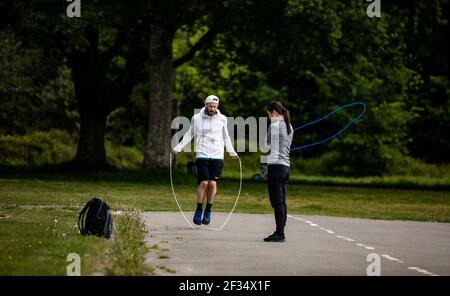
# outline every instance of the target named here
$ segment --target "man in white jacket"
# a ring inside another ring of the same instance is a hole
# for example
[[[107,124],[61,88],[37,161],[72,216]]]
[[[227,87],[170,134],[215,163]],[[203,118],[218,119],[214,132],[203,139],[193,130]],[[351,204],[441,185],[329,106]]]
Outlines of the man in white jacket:
[[[199,185],[197,192],[197,208],[194,215],[193,222],[198,225],[202,223],[206,225],[210,223],[211,215],[211,209],[217,190],[217,183],[220,177],[224,163],[224,145],[231,158],[235,159],[239,158],[233,147],[230,139],[227,127],[227,119],[218,109],[219,99],[216,95],[211,95],[206,98],[204,107],[196,114],[192,117],[190,129],[184,135],[182,140],[172,151],[173,155],[179,152],[194,138],[194,145],[196,153],[196,158],[197,176]],[[208,189],[207,200],[207,204],[202,218],[204,195],[206,189]]]

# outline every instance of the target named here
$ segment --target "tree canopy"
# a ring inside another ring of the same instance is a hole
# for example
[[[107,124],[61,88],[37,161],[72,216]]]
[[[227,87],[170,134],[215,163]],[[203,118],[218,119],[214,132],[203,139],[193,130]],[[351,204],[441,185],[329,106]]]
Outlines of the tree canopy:
[[[115,143],[139,147],[143,153],[143,166],[149,168],[163,168],[169,166],[166,154],[170,147],[170,119],[176,115],[191,116],[193,109],[201,106],[204,98],[213,92],[221,98],[221,109],[229,116],[264,116],[263,107],[267,101],[278,98],[291,110],[293,124],[297,125],[317,118],[344,104],[362,100],[368,105],[368,112],[352,129],[327,145],[292,153],[303,158],[323,157],[333,173],[358,175],[383,173],[393,165],[396,158],[406,156],[434,163],[450,162],[448,131],[450,127],[448,57],[448,0],[382,2],[381,17],[367,17],[367,2],[354,0],[336,1],[309,0],[149,1],[83,1],[81,18],[69,18],[66,14],[67,2],[50,1],[9,2],[1,4],[0,39],[0,132],[4,134],[24,134],[36,130],[58,128],[70,132],[78,143],[77,163],[88,166],[102,165],[108,161],[104,146],[105,136]],[[309,143],[333,133],[361,110],[350,109],[295,136],[295,145]]]

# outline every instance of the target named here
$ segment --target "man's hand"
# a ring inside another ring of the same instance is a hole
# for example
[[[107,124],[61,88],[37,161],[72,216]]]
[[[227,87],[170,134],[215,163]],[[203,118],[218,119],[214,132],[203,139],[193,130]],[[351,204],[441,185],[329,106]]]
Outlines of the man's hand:
[[[233,159],[239,159],[239,156],[237,155],[235,156],[230,156],[232,160]]]
[[[176,155],[177,153],[178,152],[174,149],[172,149],[171,153],[172,155]]]

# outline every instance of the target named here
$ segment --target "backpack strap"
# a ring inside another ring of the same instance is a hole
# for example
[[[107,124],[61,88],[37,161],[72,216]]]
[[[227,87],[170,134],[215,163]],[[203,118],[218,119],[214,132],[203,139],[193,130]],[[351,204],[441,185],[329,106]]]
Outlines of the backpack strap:
[[[87,211],[91,204],[92,204],[93,200],[91,198],[91,200],[87,202],[87,203],[82,210],[79,215],[78,222],[78,228],[81,234],[85,235],[87,232],[85,229],[85,218],[84,220]]]
[[[112,231],[112,218],[110,213],[108,211],[107,216],[107,218],[104,227],[103,232],[103,236],[109,239],[111,237]]]

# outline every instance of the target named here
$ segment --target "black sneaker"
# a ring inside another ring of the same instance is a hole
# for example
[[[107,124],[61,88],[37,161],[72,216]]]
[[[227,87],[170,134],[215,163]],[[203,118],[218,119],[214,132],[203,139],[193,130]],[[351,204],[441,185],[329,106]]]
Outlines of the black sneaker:
[[[269,239],[276,235],[277,234],[276,230],[275,232],[264,239],[264,240]]]
[[[283,234],[279,234],[276,232],[273,233],[273,234],[265,238],[264,239],[265,242],[284,242],[285,240],[285,235]]]

